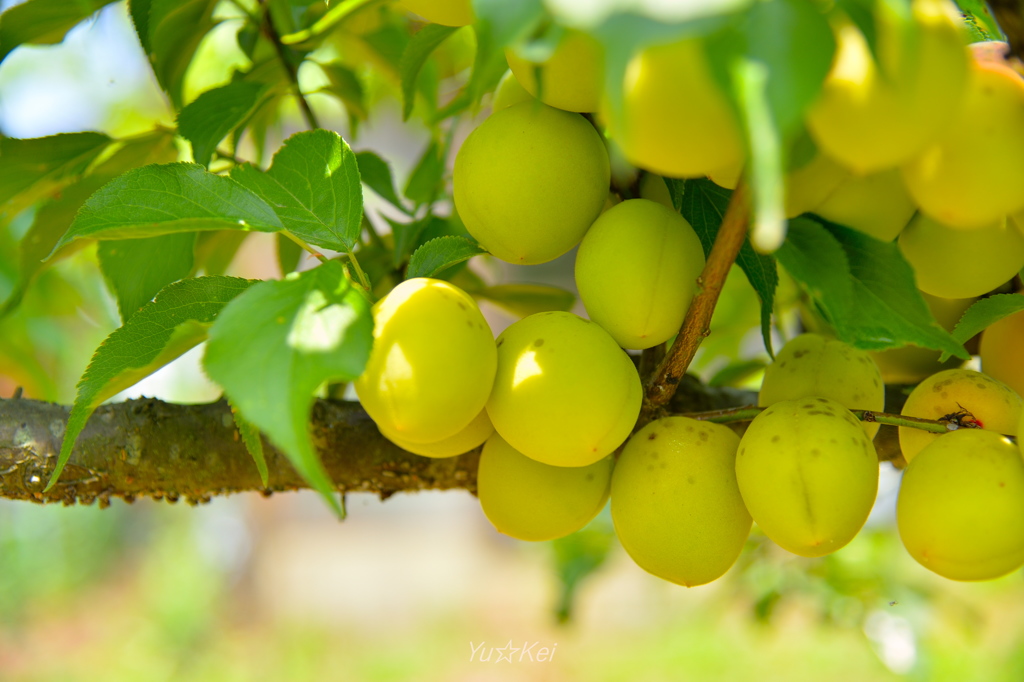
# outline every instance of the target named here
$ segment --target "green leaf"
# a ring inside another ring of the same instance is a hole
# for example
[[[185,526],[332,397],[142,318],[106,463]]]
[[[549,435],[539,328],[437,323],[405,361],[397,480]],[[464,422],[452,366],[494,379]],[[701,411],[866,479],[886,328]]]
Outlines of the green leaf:
[[[405,48],[400,63],[400,71],[403,106],[403,120],[407,120],[412,112],[415,98],[417,79],[424,64],[435,49],[459,28],[434,24],[428,24],[413,36]]]
[[[179,109],[183,106],[182,93],[185,74],[201,41],[216,24],[211,15],[219,0],[149,0],[149,9],[147,23],[149,57],[159,84],[168,94],[175,109]]]
[[[406,209],[395,191],[391,170],[387,162],[373,152],[365,151],[356,154],[361,180],[372,190],[387,201],[404,212]]]
[[[874,12],[877,0],[836,0],[836,6],[856,27],[864,37],[873,58],[877,63],[879,58],[878,49],[878,34]]]
[[[674,205],[694,228],[704,248],[706,258],[709,254],[732,196],[732,191],[719,187],[708,179],[684,180],[666,179]],[[771,336],[771,320],[778,281],[777,265],[774,256],[755,252],[748,237],[741,248],[736,261],[759,298],[762,337],[768,354],[773,355]]]
[[[982,299],[974,303],[964,313],[953,330],[952,335],[957,342],[963,344],[976,335],[994,323],[1006,317],[1017,313],[1024,309],[1024,295],[1016,294],[997,294]],[[949,356],[948,351],[939,358],[943,363]],[[1022,340],[1022,352],[1024,352],[1024,340]]]
[[[603,565],[615,543],[615,534],[607,505],[604,510],[584,528],[569,535],[552,541],[551,546],[553,553],[556,573],[560,584],[558,603],[556,607],[556,617],[559,622],[566,623],[572,618],[576,592],[581,583],[590,575]]]
[[[233,129],[244,121],[256,107],[264,88],[261,84],[238,80],[224,86],[203,92],[194,101],[183,108],[178,117],[179,133],[191,142],[195,161],[201,165],[208,166],[217,146]]]
[[[195,253],[195,264],[197,269],[202,271],[206,275],[223,275],[227,270],[245,239],[249,233],[229,230],[198,232]]]
[[[276,243],[277,260],[283,276],[292,272],[298,267],[303,251],[302,247],[290,238],[284,233],[278,233]]]
[[[393,268],[398,268],[411,254],[420,242],[421,236],[427,228],[435,223],[445,223],[444,219],[429,214],[418,221],[404,223],[385,218],[390,225],[393,239],[393,245],[391,257],[391,264]]]
[[[469,103],[478,103],[483,94],[494,89],[507,67],[504,48],[525,38],[540,25],[546,15],[542,0],[522,0],[514,3],[503,0],[474,0],[473,7],[477,20],[474,26],[477,33],[477,50],[470,79],[466,87]]]
[[[232,179],[211,173],[196,164],[173,163],[147,166],[127,172],[104,186],[86,201],[70,228],[57,244],[55,250],[78,238],[109,239],[140,238],[187,231],[227,229],[273,232],[282,229],[282,224],[272,208],[259,197]]]
[[[149,36],[149,16],[152,3],[152,0],[127,0],[130,15],[138,37],[144,52],[148,55],[151,51],[151,46]]]
[[[716,1],[692,2],[678,4],[678,12],[673,12],[674,21],[670,22],[633,13],[641,9],[638,2],[630,11],[612,13],[599,22],[590,34],[602,45],[605,59],[605,94],[610,106],[610,116],[621,125],[621,117],[625,114],[622,106],[626,71],[629,63],[636,54],[645,47],[656,44],[664,44],[691,37],[706,36],[721,28],[742,5],[750,4],[750,0],[714,0]]]
[[[972,42],[1004,40],[1003,35],[987,4],[984,0],[955,0],[963,15],[963,21],[971,34]]]
[[[177,233],[142,239],[104,241],[100,243],[97,253],[101,271],[116,299],[122,320],[126,322],[167,285],[188,276],[193,266],[196,233]]]
[[[799,218],[791,221],[787,240],[777,252],[778,260],[806,292],[821,314],[833,327],[841,340],[866,350],[881,350],[910,344],[943,351],[964,359],[970,358],[965,349],[934,320],[914,282],[913,272],[894,242],[883,242],[857,231],[815,219]]]
[[[21,302],[29,286],[36,276],[44,267],[43,261],[51,252],[59,239],[67,230],[79,209],[86,199],[103,184],[103,180],[90,177],[86,177],[66,188],[58,198],[46,202],[37,210],[32,224],[19,243],[19,266],[18,279],[12,291],[0,309],[0,320],[11,313]],[[76,249],[69,247],[63,253],[68,253]]]
[[[357,133],[359,121],[367,119],[369,114],[363,86],[357,74],[353,71],[337,63],[319,64],[330,84],[326,89],[340,99],[349,115],[350,133],[354,140]]]
[[[516,316],[523,317],[540,312],[555,311],[569,311],[574,305],[576,298],[573,293],[554,286],[524,283],[513,283],[486,287],[472,295],[488,300]]]
[[[15,48],[23,44],[53,44],[61,42],[69,30],[104,6],[110,3],[114,0],[28,0],[7,9],[0,16],[0,63]]]
[[[410,259],[406,274],[407,279],[422,277],[432,277],[451,266],[464,262],[473,256],[486,252],[468,238],[457,236],[447,236],[434,239],[426,243],[415,251]]]
[[[252,457],[259,473],[264,488],[269,486],[269,473],[265,458],[262,440],[259,429],[243,417],[235,405],[231,403],[231,413],[242,440],[247,450]]]
[[[169,286],[127,322],[109,335],[96,351],[78,385],[78,392],[68,420],[57,464],[47,487],[53,487],[70,455],[75,442],[93,411],[104,401],[148,376],[206,339],[207,331],[225,304],[253,284],[249,280],[225,277],[204,277],[184,280]]]
[[[854,293],[849,261],[840,243],[819,224],[803,218],[790,221],[788,238],[776,253],[776,257],[786,270],[802,287],[812,302],[832,324],[839,326],[854,305]]]
[[[372,318],[369,302],[347,281],[342,264],[331,260],[317,268],[276,281],[260,282],[227,306],[211,329],[203,364],[207,372],[222,388],[247,421],[259,428],[287,456],[297,472],[341,514],[333,486],[313,446],[308,425],[315,389],[326,380],[352,381],[362,373],[372,344]]]
[[[783,137],[788,138],[800,129],[806,109],[814,102],[831,67],[836,47],[834,35],[824,14],[813,4],[805,0],[770,0],[754,3],[744,13],[739,44],[744,46],[747,58],[760,63],[767,69],[766,94],[768,109]],[[793,50],[793,45],[800,45],[798,50]]]
[[[764,64],[745,58],[734,64],[733,76],[741,111],[741,120],[749,156],[744,174],[750,190],[751,208],[749,239],[758,252],[771,253],[784,241],[786,228],[784,164],[781,135],[768,102],[767,82],[768,72]]]
[[[442,186],[445,169],[443,154],[440,146],[435,142],[431,142],[416,165],[407,182],[404,192],[405,196],[418,205],[428,204],[433,202],[443,190]]]
[[[296,134],[289,138],[274,156],[269,170],[263,172],[248,164],[235,167],[230,176],[267,200],[273,207],[285,228],[308,243],[337,251],[350,252],[359,240],[362,216],[362,193],[358,162],[345,141],[335,132],[321,129]]]
[[[21,139],[0,137],[0,218],[13,216],[39,199],[53,192],[82,173],[113,141],[105,135],[92,132],[66,133],[41,138]]]
[[[751,243],[760,252],[773,252],[785,238],[784,148],[788,140],[801,131],[805,111],[816,98],[831,67],[835,50],[835,40],[827,20],[818,8],[805,0],[768,0],[753,4],[744,14],[737,29],[722,32],[709,41],[709,54],[713,69],[728,82],[738,108],[748,153],[745,174],[752,200]]]
[[[393,73],[397,75],[402,56],[410,37],[404,27],[400,27],[393,23],[384,23],[379,28],[362,34],[360,39],[389,66]]]
[[[322,39],[365,6],[381,0],[349,0],[334,3],[326,13],[310,26],[282,36],[282,44],[305,48],[312,48]]]
[[[0,318],[4,317],[16,308],[34,278],[44,266],[43,262],[54,248],[61,236],[68,230],[78,211],[88,198],[111,179],[129,169],[148,163],[166,161],[177,156],[173,133],[165,130],[157,130],[150,134],[144,135],[125,143],[107,159],[96,166],[88,175],[63,188],[58,196],[42,204],[36,212],[32,225],[19,243],[19,275],[13,291],[0,309]],[[85,243],[80,241],[77,246],[70,246],[62,251],[62,255],[67,255]]]

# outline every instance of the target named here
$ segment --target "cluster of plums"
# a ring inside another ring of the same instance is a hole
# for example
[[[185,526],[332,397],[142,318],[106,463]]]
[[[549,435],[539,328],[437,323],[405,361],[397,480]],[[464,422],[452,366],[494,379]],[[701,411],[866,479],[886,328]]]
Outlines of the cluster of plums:
[[[508,51],[511,72],[494,97],[494,112],[469,135],[456,156],[453,181],[455,207],[469,232],[490,254],[514,264],[552,261],[577,246],[576,283],[589,320],[563,311],[525,316],[495,338],[472,297],[446,281],[416,278],[399,284],[375,306],[375,343],[366,369],[354,387],[384,436],[410,452],[432,457],[454,456],[483,444],[477,488],[483,511],[500,532],[529,541],[559,538],[585,526],[609,499],[617,536],[638,565],[663,578],[689,587],[716,580],[736,561],[754,523],[780,547],[803,556],[822,556],[845,546],[862,528],[876,498],[879,467],[872,439],[879,425],[860,421],[850,410],[883,410],[885,374],[871,355],[814,333],[790,340],[766,371],[759,399],[763,410],[740,436],[730,427],[680,416],[657,419],[635,432],[643,392],[636,366],[624,349],[645,350],[677,334],[705,262],[701,244],[691,226],[671,206],[662,177],[709,177],[727,188],[735,185],[746,160],[734,112],[711,76],[699,38],[645,49],[628,66],[620,113],[606,110],[599,48],[587,35],[570,31],[546,61],[535,65]],[[836,21],[837,57],[819,98],[806,117],[811,152],[794,156],[785,180],[789,216],[810,212],[900,245],[925,292],[939,299],[976,297],[1011,279],[1024,259],[1024,135],[1024,82],[997,61],[973,57],[946,0],[913,0],[917,47],[909,54],[897,26],[877,17],[877,62],[853,21]],[[907,462],[896,518],[902,540],[914,559],[942,576],[962,580],[994,579],[1024,565],[1024,456],[1006,436],[1023,432],[1018,392],[985,374],[955,367],[929,376],[909,396],[903,413],[965,424],[942,436],[901,426],[900,440]],[[592,119],[644,175],[639,198],[620,201],[609,195],[611,171],[607,147]],[[403,1],[419,15],[464,4]],[[436,21],[463,24],[473,19],[467,6]]]
[[[916,272],[919,288],[936,297],[959,299],[982,295],[1012,278],[1024,265],[1024,81],[1003,59],[1004,43],[969,43],[960,13],[950,0],[911,0],[913,38],[908,38],[908,25],[878,5],[872,41],[842,11],[831,14],[836,51],[832,67],[803,121],[807,133],[787,151],[786,217],[812,212],[885,241],[896,240]],[[618,109],[604,95],[605,74],[600,44],[584,33],[569,30],[545,60],[531,63],[512,47],[506,52],[511,72],[494,97],[495,114],[471,136],[456,172],[456,201],[469,229],[488,250],[509,262],[537,263],[560,255],[577,243],[605,203],[607,167],[599,139],[581,117],[541,110],[538,101],[564,112],[591,112],[606,136],[634,166],[653,174],[680,178],[708,176],[723,187],[735,188],[747,161],[742,132],[736,113],[714,78],[700,37],[642,49],[628,64]],[[436,6],[466,4],[462,24],[473,20],[467,4],[417,1],[406,5],[432,19]],[[486,171],[488,157],[509,159],[511,166]],[[521,190],[535,197],[529,206],[511,203]],[[530,236],[515,240],[508,238],[512,225]]]
[[[411,452],[434,457],[453,456],[483,444],[478,473],[478,495],[485,514],[500,531],[523,540],[547,540],[570,534],[587,524],[610,499],[618,539],[637,564],[655,575],[686,586],[705,584],[723,575],[738,558],[754,522],[781,547],[801,556],[819,557],[845,546],[862,528],[876,497],[879,466],[871,439],[879,424],[859,421],[850,409],[883,410],[885,394],[880,372],[869,354],[818,334],[803,334],[786,344],[766,371],[758,402],[764,408],[740,437],[730,427],[679,416],[657,419],[630,436],[640,409],[640,381],[632,361],[599,325],[569,313],[538,313],[513,324],[494,340],[473,299],[448,282],[416,278],[398,285],[375,309],[375,343],[367,369],[355,385],[361,401],[386,437]],[[918,562],[949,579],[978,580],[998,577],[1024,565],[1024,456],[1004,435],[1021,432],[1022,400],[1013,390],[981,372],[955,368],[934,374],[910,393],[904,415],[964,424],[943,436],[901,426],[899,439],[908,464],[901,488],[897,521],[903,544]],[[628,439],[617,460],[611,455]]]

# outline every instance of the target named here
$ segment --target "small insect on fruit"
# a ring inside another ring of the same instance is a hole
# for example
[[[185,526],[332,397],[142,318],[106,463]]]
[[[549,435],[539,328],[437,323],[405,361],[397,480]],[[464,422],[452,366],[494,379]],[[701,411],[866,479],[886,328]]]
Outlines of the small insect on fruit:
[[[979,420],[968,410],[958,403],[959,410],[955,412],[944,415],[938,421],[947,423],[948,430],[953,431],[962,428],[974,428],[979,429],[984,428],[984,424]]]

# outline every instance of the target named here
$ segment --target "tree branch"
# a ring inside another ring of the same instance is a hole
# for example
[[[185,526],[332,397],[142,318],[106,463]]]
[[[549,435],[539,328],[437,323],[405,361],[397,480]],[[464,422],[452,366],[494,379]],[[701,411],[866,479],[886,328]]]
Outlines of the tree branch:
[[[745,187],[742,182],[734,191],[707,261],[699,280],[700,289],[693,299],[688,309],[678,336],[646,387],[640,426],[654,418],[656,412],[671,400],[678,384],[693,358],[701,342],[710,332],[710,320],[727,275],[738,254],[746,235],[749,216],[749,208]]]
[[[148,398],[101,406],[93,414],[79,438],[61,478],[50,491],[42,492],[53,470],[66,426],[70,407],[21,398],[0,399],[0,498],[34,501],[108,505],[112,496],[131,501],[141,495],[174,502],[182,498],[192,504],[208,501],[212,496],[251,491],[268,493],[308,488],[282,453],[264,439],[269,485],[264,489],[257,469],[241,440],[226,401],[197,405],[179,405]],[[357,402],[318,400],[312,410],[310,430],[321,459],[339,492],[373,492],[385,498],[399,491],[466,489],[475,494],[480,448],[456,457],[437,459],[407,453],[387,440]],[[681,377],[666,412],[728,423],[751,418],[761,410],[746,408],[758,400],[755,392],[725,387],[708,387],[691,375]],[[899,460],[898,440],[878,448],[879,460]],[[905,416],[873,414],[876,422],[909,423]],[[883,426],[879,433],[894,431],[895,427]],[[898,400],[889,409],[900,409],[902,401]]]
[[[264,7],[263,32],[272,44],[285,71],[291,83],[308,127],[313,130],[321,127],[309,103],[301,91],[296,67],[291,61],[275,25],[274,25],[270,7],[265,0],[259,0]]]
[[[270,485],[264,490],[255,465],[240,439],[226,401],[200,405],[177,405],[146,398],[98,407],[80,436],[62,476],[51,491],[42,492],[55,465],[70,408],[28,399],[0,400],[0,497],[34,501],[90,504],[98,499],[103,506],[114,496],[130,501],[141,494],[175,501],[181,497],[193,504],[210,500],[210,496],[247,491],[275,492],[308,487],[281,452],[265,441],[264,446]],[[387,497],[396,492],[463,488],[475,493],[479,449],[453,458],[435,459],[409,454],[383,438],[358,403],[318,400],[313,409],[310,431],[326,468],[340,492],[369,491]]]

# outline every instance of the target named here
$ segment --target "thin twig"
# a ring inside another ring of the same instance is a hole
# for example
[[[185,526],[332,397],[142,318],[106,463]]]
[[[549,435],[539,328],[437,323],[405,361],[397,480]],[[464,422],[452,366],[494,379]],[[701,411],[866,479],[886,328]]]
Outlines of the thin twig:
[[[321,262],[325,262],[329,259],[323,254],[314,249],[310,245],[300,238],[287,230],[284,230],[280,233],[288,238],[301,247],[301,248],[315,257]]]
[[[353,250],[346,253],[355,271],[360,283],[368,293],[371,291],[371,286],[368,278],[362,269]]]
[[[299,85],[297,70],[289,59],[279,33],[273,23],[269,7],[264,0],[259,0],[264,7],[263,32],[273,45],[280,61],[288,76],[291,83],[309,129],[317,129],[321,128],[316,116],[302,92]]]
[[[230,161],[236,165],[241,165],[247,162],[246,161],[236,156],[230,152],[217,148],[214,153],[220,158],[224,160]]]
[[[664,358],[666,353],[666,346],[664,342],[643,350],[640,357],[639,370],[641,380],[647,381],[652,375]]]
[[[745,186],[741,183],[734,192],[703,271],[698,281],[700,289],[691,302],[678,336],[646,387],[641,422],[649,421],[658,409],[669,402],[703,339],[710,333],[710,320],[728,273],[738,254],[746,235],[749,217],[749,208]]]
[[[939,420],[932,420],[896,414],[865,410],[851,410],[852,414],[862,421],[924,430],[932,433],[943,434],[963,428],[980,428],[968,422],[959,422],[947,419]],[[746,406],[701,412],[685,413],[679,415],[703,421],[718,423],[730,423],[744,421],[752,421],[768,407]],[[1016,439],[1012,436],[1005,436],[1012,440]]]

